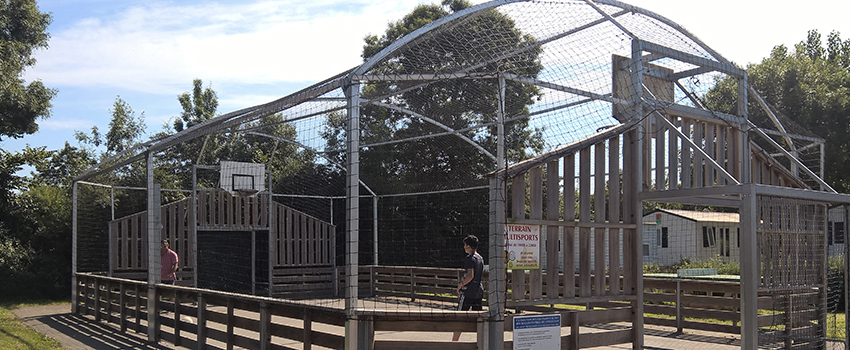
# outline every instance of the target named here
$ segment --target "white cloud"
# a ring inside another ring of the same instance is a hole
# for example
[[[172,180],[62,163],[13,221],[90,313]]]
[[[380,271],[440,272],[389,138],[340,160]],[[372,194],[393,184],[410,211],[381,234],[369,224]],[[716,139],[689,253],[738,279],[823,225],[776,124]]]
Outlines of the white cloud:
[[[319,81],[359,64],[364,36],[370,33],[382,33],[389,21],[400,18],[415,6],[416,0],[397,1],[385,0],[365,2],[318,1],[307,3],[296,1],[262,1],[249,4],[174,6],[155,4],[128,8],[110,18],[81,18],[69,28],[52,33],[49,50],[37,52],[38,64],[27,74],[39,78],[49,86],[70,87],[112,87],[150,93],[180,93],[194,77],[216,82],[219,86],[230,84],[266,84],[287,81]]]
[[[50,119],[42,120],[38,122],[40,130],[82,130],[87,131],[91,129],[94,124],[89,120],[77,119],[52,118]]]

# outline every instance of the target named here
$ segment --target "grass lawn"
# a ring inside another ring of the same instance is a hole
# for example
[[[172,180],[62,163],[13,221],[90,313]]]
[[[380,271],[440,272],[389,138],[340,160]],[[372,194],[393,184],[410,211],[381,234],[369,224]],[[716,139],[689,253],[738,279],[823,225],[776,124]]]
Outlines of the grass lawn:
[[[0,349],[8,349],[13,350],[22,349],[33,350],[56,349],[62,349],[61,344],[57,341],[33,330],[27,327],[20,321],[16,317],[10,309],[11,305],[2,305],[0,308]],[[13,306],[25,306],[33,304],[19,304]]]

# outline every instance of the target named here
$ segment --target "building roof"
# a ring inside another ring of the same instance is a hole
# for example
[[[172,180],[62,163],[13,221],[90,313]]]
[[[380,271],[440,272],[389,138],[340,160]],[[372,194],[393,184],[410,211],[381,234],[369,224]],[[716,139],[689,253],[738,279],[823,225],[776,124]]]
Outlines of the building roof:
[[[727,213],[721,212],[701,211],[670,209],[658,209],[646,215],[645,217],[650,216],[657,212],[664,212],[668,214],[678,216],[696,222],[718,222],[739,223],[740,219],[738,213]]]

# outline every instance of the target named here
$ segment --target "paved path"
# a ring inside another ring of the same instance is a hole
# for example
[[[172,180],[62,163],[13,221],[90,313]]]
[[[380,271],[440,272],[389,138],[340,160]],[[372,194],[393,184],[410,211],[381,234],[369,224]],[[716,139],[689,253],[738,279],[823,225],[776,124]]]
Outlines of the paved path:
[[[133,332],[121,333],[116,326],[105,322],[95,322],[93,318],[74,315],[70,313],[70,304],[35,306],[11,309],[27,326],[59,341],[67,349],[74,350],[157,349],[176,349],[173,345],[163,342],[156,344],[148,343],[146,335]],[[675,334],[674,330],[659,327],[647,326],[644,339],[646,349],[665,350],[727,350],[740,349],[740,337],[732,335],[701,332],[703,333],[690,332],[683,334]],[[384,339],[405,339],[412,336],[418,340],[429,340],[440,337],[447,337],[445,333],[428,334],[427,332],[382,332],[375,336]],[[631,349],[630,345],[624,344],[607,348],[610,349]],[[474,334],[464,333],[462,340],[474,341]]]

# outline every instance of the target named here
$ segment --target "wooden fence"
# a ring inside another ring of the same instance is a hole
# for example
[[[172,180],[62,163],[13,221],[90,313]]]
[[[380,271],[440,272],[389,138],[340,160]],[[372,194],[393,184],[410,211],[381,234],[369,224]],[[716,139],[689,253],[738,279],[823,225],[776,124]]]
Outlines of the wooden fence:
[[[338,333],[318,330],[344,326],[345,317],[342,309],[307,305],[285,300],[174,286],[156,285],[152,291],[173,301],[160,301],[154,309],[158,316],[157,332],[164,340],[195,349],[200,342],[214,348],[223,343],[250,348],[276,348],[275,344],[262,344],[263,334],[301,342],[307,350],[311,344],[340,349],[344,340],[342,328]],[[738,282],[682,279],[644,278],[645,324],[675,327],[678,331],[693,330],[740,334],[740,286]],[[396,298],[416,302],[436,302],[448,310],[456,303],[455,287],[464,274],[460,269],[413,267],[361,266],[359,278],[360,297]],[[145,282],[78,273],[76,289],[79,312],[94,316],[96,320],[114,323],[123,331],[147,332],[148,286]],[[539,305],[512,305],[527,312],[562,313],[562,327],[570,328],[569,335],[562,337],[564,348],[575,349],[629,342],[630,330],[580,334],[579,327],[615,322],[630,322],[632,310],[628,302],[602,300],[579,305],[580,309],[557,307],[542,301]],[[483,316],[473,313],[420,312],[383,310],[360,312],[373,331],[479,332]],[[758,317],[759,327],[780,331],[788,321],[792,305],[769,293],[759,293],[759,309],[768,311]],[[377,339],[373,349],[475,349],[475,343],[405,342]],[[339,268],[328,277],[319,279],[342,295],[346,279]],[[796,301],[817,300],[817,290],[794,295]],[[511,331],[512,314],[505,321],[506,331]],[[192,316],[197,322],[189,322],[180,315]],[[159,315],[159,310],[169,310],[171,314]]]

